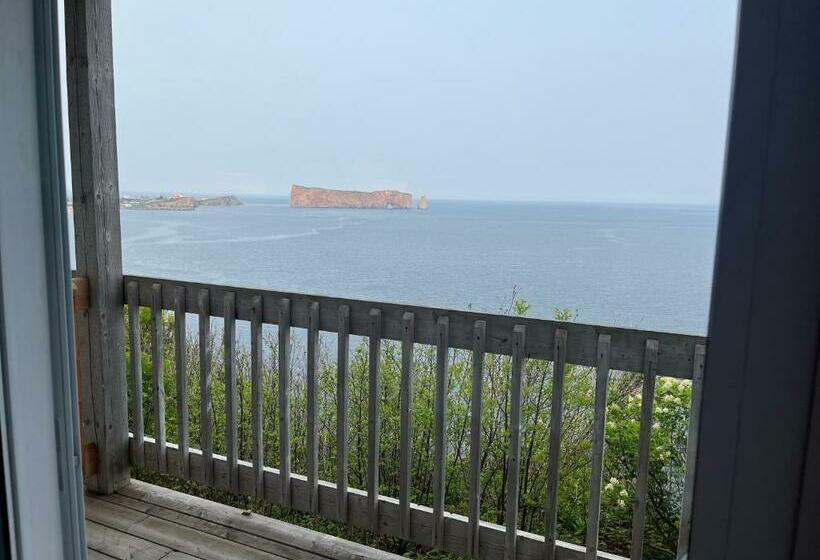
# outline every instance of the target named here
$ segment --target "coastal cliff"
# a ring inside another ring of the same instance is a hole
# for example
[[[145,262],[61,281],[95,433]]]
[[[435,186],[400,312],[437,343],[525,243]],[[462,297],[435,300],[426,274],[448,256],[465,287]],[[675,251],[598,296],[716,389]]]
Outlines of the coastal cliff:
[[[379,209],[389,208],[408,209],[412,207],[412,194],[391,190],[384,190],[369,192],[340,190],[321,188],[311,188],[293,184],[291,191],[290,202],[290,207],[307,208],[358,208]]]
[[[241,200],[233,195],[204,198],[197,198],[178,194],[170,197],[122,197],[120,202],[121,208],[126,209],[174,210],[193,210],[199,207],[225,207],[242,206]]]

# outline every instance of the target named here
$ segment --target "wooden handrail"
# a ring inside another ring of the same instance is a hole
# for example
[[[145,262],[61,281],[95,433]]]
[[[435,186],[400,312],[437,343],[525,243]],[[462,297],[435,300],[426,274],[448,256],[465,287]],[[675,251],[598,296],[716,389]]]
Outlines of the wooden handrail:
[[[403,336],[403,317],[406,312],[414,313],[415,343],[434,346],[438,344],[438,318],[447,317],[449,321],[449,348],[472,350],[475,321],[483,320],[486,324],[486,352],[512,356],[512,332],[516,325],[523,325],[527,331],[525,355],[528,359],[554,360],[555,330],[566,330],[569,342],[566,357],[567,364],[596,367],[599,333],[611,336],[611,369],[619,371],[641,372],[643,368],[645,341],[649,339],[657,340],[659,345],[657,375],[691,380],[695,346],[707,344],[705,337],[692,335],[615,327],[477,312],[305,294],[130,275],[124,277],[125,286],[136,283],[140,305],[149,305],[154,284],[160,285],[161,297],[160,305],[163,310],[174,310],[174,293],[179,286],[185,289],[185,311],[194,314],[199,314],[199,296],[204,289],[207,293],[210,317],[223,317],[225,293],[235,293],[236,320],[252,321],[254,298],[260,297],[262,305],[262,323],[276,325],[279,321],[278,312],[281,300],[288,300],[291,308],[289,318],[291,327],[307,329],[309,325],[310,305],[319,302],[319,331],[338,333],[338,308],[345,304],[349,310],[349,335],[370,336],[370,311],[375,308],[382,311],[382,339],[401,341]]]
[[[354,300],[162,279],[126,276],[126,291],[131,319],[130,337],[139,339],[138,306],[151,306],[151,331],[155,438],[145,438],[141,409],[133,414],[132,457],[140,464],[237,493],[253,495],[273,503],[320,514],[377,532],[473,557],[517,559],[618,558],[598,550],[607,391],[611,371],[631,371],[644,375],[636,491],[633,511],[632,560],[642,559],[652,414],[656,376],[694,378],[693,394],[699,395],[705,352],[704,337],[405,305]],[[471,435],[470,480],[471,495],[468,518],[445,512],[447,450],[448,356],[451,347],[473,351],[473,427],[481,423],[480,393],[485,353],[507,354],[512,357],[511,406],[508,459],[513,473],[519,472],[522,376],[529,358],[550,359],[554,367],[545,534],[540,537],[517,529],[518,476],[508,476],[505,526],[489,524],[479,519],[479,429]],[[211,317],[223,317],[227,457],[213,453],[210,363],[204,355],[200,372],[202,400],[200,412],[202,450],[188,449],[187,416],[183,392],[178,392],[179,442],[165,441],[165,397],[162,387],[162,310],[174,311],[177,375],[184,375],[185,314],[199,314],[200,351],[208,345]],[[596,368],[595,404],[586,548],[557,541],[557,507],[564,368],[567,363]],[[410,487],[413,346],[420,343],[436,346],[433,499],[432,509],[409,503]],[[380,448],[381,340],[400,340],[402,355],[399,500],[379,495]],[[369,337],[367,491],[348,488],[347,470],[348,351],[351,334]],[[337,395],[339,444],[336,484],[318,480],[318,452],[316,376],[318,335],[321,331],[337,333],[339,354]],[[291,473],[289,344],[292,327],[308,330],[307,477]],[[279,325],[279,470],[264,466],[262,449],[261,352],[262,323]],[[236,320],[251,321],[253,462],[240,461],[237,451],[237,373],[235,369]],[[681,539],[688,530],[693,470],[691,461],[687,462]],[[132,402],[142,402],[142,384],[134,382]],[[697,414],[693,414],[689,429],[691,442],[697,432]],[[132,359],[133,379],[141,379],[139,359]]]

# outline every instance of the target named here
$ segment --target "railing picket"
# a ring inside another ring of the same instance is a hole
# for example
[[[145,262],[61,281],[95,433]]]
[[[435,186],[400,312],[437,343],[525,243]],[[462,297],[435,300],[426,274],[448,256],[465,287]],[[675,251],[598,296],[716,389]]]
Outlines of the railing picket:
[[[152,287],[151,312],[152,367],[153,402],[154,410],[154,437],[157,445],[156,458],[156,467],[159,472],[166,472],[166,437],[165,404],[164,370],[163,363],[164,348],[162,314],[162,291],[161,284],[155,283]]]
[[[554,340],[553,378],[550,429],[549,461],[548,468],[546,519],[545,542],[545,560],[554,560],[556,556],[557,526],[557,508],[560,456],[560,448],[563,413],[563,396],[566,356],[567,332],[562,329],[556,329]]]
[[[370,529],[374,532],[378,532],[379,526],[379,504],[378,500],[379,488],[379,468],[380,410],[381,385],[380,372],[381,344],[381,311],[375,308],[370,311],[369,362],[368,429],[368,442],[367,493],[368,513],[370,521]]]
[[[480,320],[475,322],[474,329],[472,359],[472,379],[470,449],[469,523],[467,549],[469,557],[479,558],[480,540],[480,499],[481,487],[480,483],[481,469],[480,461],[481,455],[481,430],[484,365],[486,342],[486,322]]]
[[[139,286],[137,282],[132,281],[127,284],[127,300],[129,312],[129,329],[131,348],[130,362],[132,377],[132,424],[131,429],[134,439],[134,461],[137,466],[145,466],[144,445],[144,426],[143,405],[141,343],[139,302]]]
[[[214,481],[213,454],[213,437],[212,433],[213,417],[210,343],[210,297],[208,289],[201,289],[198,294],[197,303],[198,313],[200,384],[200,445],[202,453],[204,466],[204,482],[208,485],[213,485]]]
[[[307,438],[306,446],[307,454],[307,476],[309,489],[310,511],[314,513],[319,512],[318,448],[319,437],[318,430],[318,384],[319,354],[318,348],[319,342],[319,302],[313,302],[310,306],[308,320],[307,361]]]
[[[525,364],[525,345],[526,333],[524,325],[516,325],[513,330],[512,347],[512,374],[510,392],[510,437],[509,441],[506,489],[505,520],[506,530],[504,555],[506,560],[515,560],[517,553],[517,532],[520,470],[520,449],[522,390],[522,377]]]
[[[648,483],[648,474],[651,434],[653,418],[654,400],[659,344],[657,340],[649,339],[646,344],[641,410],[639,441],[638,466],[633,508],[631,551],[630,560],[641,560],[642,558],[645,523],[645,517]]]
[[[407,312],[403,314],[402,329],[402,363],[400,389],[401,412],[400,425],[400,467],[399,486],[400,523],[402,537],[406,540],[411,539],[410,486],[411,488],[412,446],[412,403],[413,399],[412,378],[414,359],[414,342],[415,318],[413,313]]]
[[[224,297],[223,309],[224,319],[224,345],[226,432],[227,461],[228,473],[228,483],[230,492],[239,492],[238,453],[237,390],[236,363],[236,354],[235,350],[236,342],[235,324],[236,310],[236,300],[234,292],[227,292]]]
[[[596,379],[595,409],[593,425],[593,442],[590,484],[590,495],[587,516],[586,551],[586,560],[595,560],[597,556],[603,471],[603,464],[605,448],[607,401],[607,395],[610,370],[610,357],[611,339],[610,335],[602,334],[598,336],[598,359]]]
[[[325,514],[372,530],[474,558],[536,556],[554,560],[569,555],[595,560],[603,553],[598,550],[606,443],[608,384],[613,371],[642,371],[644,377],[632,523],[631,560],[641,560],[645,533],[654,397],[658,375],[693,380],[677,557],[681,560],[687,556],[691,521],[692,494],[705,356],[705,338],[661,333],[603,328],[555,322],[437,309],[126,276],[126,299],[129,321],[132,416],[132,462],[138,466],[148,461],[150,468],[213,485],[244,492],[287,506]],[[557,513],[566,363],[596,367],[594,413],[591,425],[591,469],[584,549],[557,543]],[[518,529],[525,373],[528,359],[551,359],[553,371],[545,508],[545,539]],[[482,429],[486,352],[511,357],[507,461],[504,467],[504,528],[481,523]],[[470,419],[462,434],[469,428],[468,517],[445,511],[447,481],[449,382],[452,348],[472,351]],[[414,352],[416,344],[436,345],[432,446],[433,470],[426,491],[433,495],[431,510],[411,503],[413,455],[413,422]],[[398,500],[379,495],[381,471],[382,339],[401,343],[399,403]],[[350,336],[368,336],[368,432],[365,482],[366,493],[349,489],[349,446]],[[320,416],[320,332],[338,332],[338,372],[336,392],[336,488],[319,480]],[[306,329],[306,477],[292,476],[290,336],[293,327]],[[278,324],[279,432],[279,474],[265,470],[263,325]],[[212,385],[211,319],[224,319],[226,457],[214,456]],[[251,432],[252,464],[241,464],[236,321],[250,321]],[[167,443],[163,313],[174,313],[177,445]],[[187,313],[199,314],[199,422],[188,411]],[[143,396],[140,324],[140,302],[151,309],[152,396]],[[153,438],[145,438],[145,402],[153,402]],[[191,442],[191,422],[199,425],[201,457]],[[280,487],[270,495],[265,490],[266,481]],[[574,346],[566,345],[570,333]]]
[[[279,376],[279,428],[280,434],[279,449],[280,505],[291,506],[291,453],[290,430],[290,388],[291,384],[290,369],[290,319],[291,312],[289,299],[284,298],[280,300],[278,312],[278,336],[279,354],[278,358]]]
[[[436,379],[435,410],[435,425],[434,442],[435,452],[433,482],[433,532],[432,546],[439,548],[444,548],[444,532],[445,528],[444,519],[446,465],[447,408],[448,390],[449,324],[449,317],[440,317],[437,322]]]
[[[698,439],[698,435],[702,394],[706,347],[702,345],[696,345],[693,360],[693,378],[691,392],[691,401],[687,443],[685,476],[681,512],[681,516],[677,552],[677,559],[681,560],[687,557],[692,516],[694,479]]]
[[[252,298],[251,303],[251,368],[252,432],[252,457],[254,473],[254,491],[257,498],[264,498],[264,450],[263,427],[263,399],[262,366],[262,297],[257,295]]]
[[[175,291],[174,298],[175,340],[175,354],[177,413],[177,426],[179,455],[178,468],[178,476],[188,479],[190,475],[189,448],[189,429],[187,396],[188,392],[186,364],[187,360],[186,301],[186,290],[184,286],[178,286]]]
[[[348,420],[349,370],[349,306],[342,305],[338,307],[337,374],[337,450],[336,495],[337,515],[338,521],[347,522],[348,498]]]

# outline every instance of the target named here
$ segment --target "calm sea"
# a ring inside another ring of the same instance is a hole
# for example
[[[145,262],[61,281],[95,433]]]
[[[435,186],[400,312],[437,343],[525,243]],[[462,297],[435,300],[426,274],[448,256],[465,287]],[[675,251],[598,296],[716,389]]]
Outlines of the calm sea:
[[[495,312],[507,307],[513,295],[531,303],[531,316],[552,318],[556,308],[570,308],[582,322],[700,334],[706,331],[717,220],[716,207],[431,201],[428,211],[313,209],[290,209],[286,199],[247,199],[242,207],[202,209],[190,212],[154,211],[122,211],[123,264],[127,273],[336,296]]]

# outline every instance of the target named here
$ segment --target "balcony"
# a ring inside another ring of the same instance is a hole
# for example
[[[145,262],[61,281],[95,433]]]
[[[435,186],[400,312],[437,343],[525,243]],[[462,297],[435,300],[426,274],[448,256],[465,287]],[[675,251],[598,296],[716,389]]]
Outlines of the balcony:
[[[519,317],[318,296],[125,275],[123,291],[127,314],[126,350],[129,378],[129,421],[130,462],[141,471],[165,474],[225,493],[256,498],[263,503],[310,513],[404,543],[475,558],[540,559],[619,558],[598,546],[604,488],[608,397],[612,379],[632,375],[634,406],[640,412],[636,456],[629,458],[635,477],[622,483],[631,503],[631,558],[643,557],[656,385],[659,379],[693,380],[692,399],[699,399],[706,343],[702,337]],[[367,548],[274,521],[140,482],[132,482],[109,497],[88,497],[89,543],[96,551],[112,555],[111,542],[157,547],[202,558],[244,557],[242,545],[290,558],[283,545],[329,558],[346,557],[338,550],[353,550],[362,557],[392,556]],[[570,421],[587,427],[589,436],[585,539],[569,543],[557,539],[564,405],[567,380],[587,376],[591,387],[589,414]],[[549,400],[536,427],[549,433],[549,455],[535,463],[522,464],[522,441],[527,441],[522,407],[529,363],[547,370]],[[505,452],[502,496],[485,497],[482,451],[488,430],[502,435]],[[685,478],[672,486],[681,503],[677,558],[685,555],[691,509],[694,453],[687,452]],[[430,383],[433,395],[428,448],[413,445],[419,410],[412,397],[420,383]],[[487,415],[487,370],[505,359],[511,374],[499,398],[501,415]],[[366,410],[360,398],[356,410],[367,418],[350,418],[352,356],[358,360],[360,390],[366,392]],[[530,473],[546,466],[546,486],[540,491],[526,488],[528,515],[522,515],[523,484]],[[463,407],[465,422],[458,442],[448,432],[448,408]],[[448,494],[448,481],[455,476],[467,479],[467,500]],[[413,464],[429,456],[433,471],[422,481],[412,479]],[[382,408],[399,406],[399,426],[385,425]],[[90,417],[80,405],[84,435],[93,440]],[[698,418],[689,418],[688,448],[693,450]],[[538,533],[522,530],[522,517],[543,526]],[[431,366],[428,378],[419,375],[419,360]],[[400,370],[399,379],[383,379],[385,370]],[[83,312],[82,296],[75,294],[80,318]],[[450,373],[468,363],[456,381]],[[392,440],[383,436],[388,429],[398,436]],[[202,548],[209,538],[220,544]],[[352,483],[351,469],[362,486]]]

